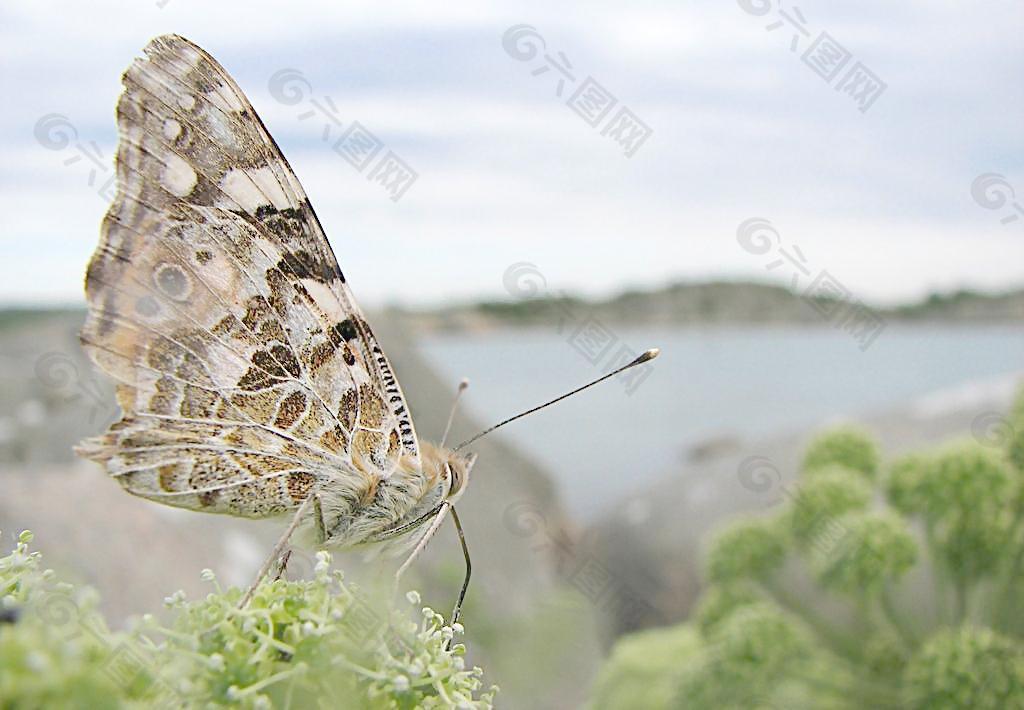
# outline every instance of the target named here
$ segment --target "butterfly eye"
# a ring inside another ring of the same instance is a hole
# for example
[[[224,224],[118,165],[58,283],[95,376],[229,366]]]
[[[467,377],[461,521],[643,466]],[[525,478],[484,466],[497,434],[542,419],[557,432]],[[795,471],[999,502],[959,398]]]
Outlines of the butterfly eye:
[[[445,466],[449,473],[450,477],[450,483],[448,493],[449,496],[458,492],[462,486],[462,479],[457,465],[450,461],[446,462]]]

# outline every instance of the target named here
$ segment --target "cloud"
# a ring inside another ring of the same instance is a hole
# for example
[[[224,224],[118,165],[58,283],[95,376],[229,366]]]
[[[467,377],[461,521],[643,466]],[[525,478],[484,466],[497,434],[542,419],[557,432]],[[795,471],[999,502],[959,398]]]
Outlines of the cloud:
[[[547,5],[296,2],[284,14],[277,5],[258,3],[138,3],[129,7],[106,1],[54,11],[44,2],[5,9],[0,31],[1,91],[10,99],[0,119],[0,207],[5,215],[3,275],[0,300],[37,301],[79,299],[81,274],[105,206],[88,183],[87,163],[39,146],[32,131],[40,117],[54,111],[69,116],[83,144],[94,141],[108,161],[116,143],[113,115],[120,74],[151,36],[172,29],[203,43],[235,75],[294,165],[363,301],[423,302],[482,293],[501,295],[500,274],[509,263],[526,259],[545,266],[554,285],[597,293],[685,276],[764,275],[763,267],[734,244],[735,225],[750,216],[765,216],[858,294],[880,302],[959,285],[993,288],[1024,282],[1024,220],[1001,226],[998,215],[971,200],[970,182],[982,172],[1000,172],[1024,195],[1022,58],[1016,34],[1024,9],[1008,1],[978,7],[920,2],[859,4],[855,9],[800,3],[811,34],[791,53],[789,28],[766,31],[773,17],[749,16],[738,3],[583,3],[556,11]],[[317,97],[331,96],[345,125],[358,120],[419,173],[418,181],[397,204],[321,141],[321,124],[272,99],[266,82],[283,67],[301,70]],[[889,85],[866,115],[800,61],[802,50],[824,29]],[[572,89],[590,75],[654,129],[651,138],[632,159],[564,105]],[[543,35],[548,53],[565,52],[577,80],[558,98],[554,70],[533,76],[541,60],[518,62],[502,49],[501,34],[512,24],[529,22]]]

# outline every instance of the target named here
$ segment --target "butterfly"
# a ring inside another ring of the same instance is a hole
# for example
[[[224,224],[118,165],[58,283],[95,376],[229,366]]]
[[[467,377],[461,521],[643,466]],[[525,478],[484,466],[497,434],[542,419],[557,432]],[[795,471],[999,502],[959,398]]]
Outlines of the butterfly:
[[[465,491],[476,456],[420,440],[395,373],[355,300],[307,196],[282,153],[240,88],[212,56],[180,35],[163,35],[152,40],[123,76],[124,91],[118,102],[117,194],[102,223],[100,242],[87,267],[85,287],[89,310],[80,341],[92,361],[117,382],[116,395],[123,414],[104,434],[81,442],[78,453],[102,464],[127,492],[168,506],[253,518],[291,517],[291,522],[256,580],[262,578],[294,534],[311,538],[318,547],[351,548],[378,543],[414,552],[398,572],[404,570],[451,510],[466,555],[467,575],[452,619],[456,621],[469,578],[469,554],[454,506]]]

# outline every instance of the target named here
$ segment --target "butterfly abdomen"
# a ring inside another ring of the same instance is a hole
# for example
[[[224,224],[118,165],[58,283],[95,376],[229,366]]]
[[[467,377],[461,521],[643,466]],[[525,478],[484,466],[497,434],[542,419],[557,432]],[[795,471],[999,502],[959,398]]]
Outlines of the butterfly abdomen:
[[[413,461],[405,458],[390,476],[372,479],[372,483],[356,491],[346,488],[349,478],[330,481],[320,490],[327,539],[323,542],[326,546],[339,548],[352,547],[372,540],[383,531],[401,524],[418,510],[427,509],[435,499],[439,500],[440,488],[437,481],[432,479]]]
[[[421,455],[418,464],[410,459],[403,459],[397,471],[374,487],[372,502],[354,509],[350,517],[340,519],[337,525],[328,531],[327,545],[345,547],[365,543],[386,541],[390,552],[396,553],[406,549],[415,542],[417,531],[443,501],[454,502],[463,492],[474,457],[464,458],[450,451],[426,442],[419,442]],[[393,531],[403,531],[399,536]]]

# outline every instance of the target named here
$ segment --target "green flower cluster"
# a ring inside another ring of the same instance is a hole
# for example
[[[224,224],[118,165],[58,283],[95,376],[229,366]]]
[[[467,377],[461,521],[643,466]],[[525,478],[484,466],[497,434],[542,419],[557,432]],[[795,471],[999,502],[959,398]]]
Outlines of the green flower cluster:
[[[906,670],[906,696],[907,706],[916,710],[952,710],[962,708],[1003,708],[1007,710],[1019,710],[1024,707],[1024,646],[989,629],[966,626],[956,630],[950,629],[940,631],[921,648]]]
[[[330,572],[330,555],[320,552],[313,580],[264,582],[244,609],[238,608],[242,593],[238,588],[222,590],[211,572],[202,573],[214,590],[202,600],[188,601],[180,591],[165,600],[170,621],[164,624],[148,614],[128,632],[111,632],[97,611],[96,594],[58,581],[52,571],[42,569],[39,552],[29,552],[30,534],[24,532],[12,553],[0,561],[0,707],[141,708],[145,707],[346,708],[492,707],[496,687],[483,692],[480,668],[465,669],[462,644],[450,645],[462,626],[447,626],[440,615],[424,607],[417,622],[406,613],[378,609],[367,602],[353,586],[344,584],[340,572]],[[410,591],[407,601],[418,607],[419,595]]]
[[[708,575],[712,581],[726,584],[746,578],[761,579],[770,576],[785,560],[787,552],[784,529],[773,520],[752,519],[739,521],[722,532],[709,556]]]
[[[912,453],[883,466],[877,444],[865,431],[845,427],[824,432],[809,445],[797,480],[786,488],[790,502],[770,515],[735,520],[715,537],[706,555],[707,587],[688,623],[621,639],[600,675],[592,696],[594,708],[895,708],[1024,708],[1024,390],[1007,417],[1000,417],[998,435],[953,442],[936,450]],[[638,677],[641,657],[649,662]],[[674,654],[653,660],[652,652]]]
[[[1012,538],[1017,506],[1006,505],[1009,500],[1020,495],[1019,471],[1014,473],[1001,453],[972,441],[954,443],[929,457],[918,456],[893,468],[887,486],[895,492],[893,505],[905,514],[920,518],[925,526],[929,540],[938,553],[949,574],[953,575],[958,583],[968,583],[970,579],[991,573],[999,565]]]
[[[808,651],[808,640],[805,633],[793,619],[769,603],[757,602],[739,606],[730,615],[708,628],[702,635],[703,647],[695,661],[683,667],[673,700],[675,707],[744,708],[755,706],[762,697],[763,688],[774,686],[776,679],[784,677],[804,660]]]
[[[880,465],[880,456],[877,445],[865,431],[852,427],[841,427],[833,430],[811,442],[805,453],[802,469],[805,472],[813,472],[834,465],[839,465],[858,472],[868,479],[875,479]]]
[[[866,511],[871,501],[872,495],[872,486],[852,469],[833,464],[816,471],[804,481],[795,494],[789,525],[795,541],[805,549],[812,549],[821,536],[828,534],[831,522],[848,513]]]

